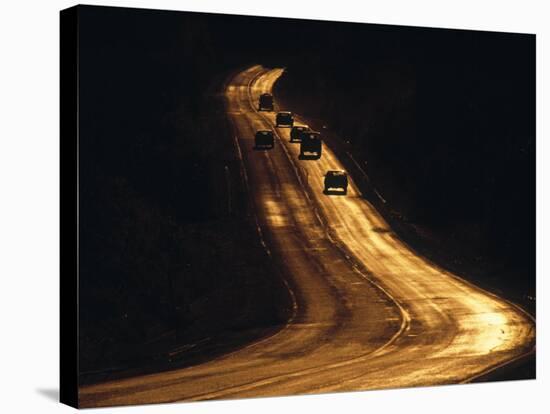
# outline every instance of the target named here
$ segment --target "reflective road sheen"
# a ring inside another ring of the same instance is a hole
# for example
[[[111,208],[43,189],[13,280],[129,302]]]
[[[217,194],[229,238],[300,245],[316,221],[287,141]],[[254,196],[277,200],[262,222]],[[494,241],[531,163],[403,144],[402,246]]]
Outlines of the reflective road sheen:
[[[283,71],[255,66],[236,75],[227,85],[228,112],[235,128],[235,137],[244,165],[243,175],[254,201],[259,230],[272,257],[288,276],[285,281],[293,304],[293,314],[289,322],[274,334],[231,353],[198,366],[88,386],[80,389],[81,405],[85,407],[220,398],[230,398],[433,385],[465,382],[533,351],[535,340],[535,322],[517,307],[460,279],[416,254],[398,239],[375,209],[363,199],[352,179],[346,196],[323,195],[323,176],[327,169],[344,169],[333,152],[325,144],[321,160],[298,160],[299,144],[289,142],[289,128],[274,128],[274,112],[256,112],[259,93],[270,92]],[[268,151],[253,150],[254,132],[265,127],[276,131],[275,149]]]

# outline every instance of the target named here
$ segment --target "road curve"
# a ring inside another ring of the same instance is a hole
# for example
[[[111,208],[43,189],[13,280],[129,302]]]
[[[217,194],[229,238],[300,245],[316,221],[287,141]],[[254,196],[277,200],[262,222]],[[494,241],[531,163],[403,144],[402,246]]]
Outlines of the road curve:
[[[298,160],[298,144],[289,143],[289,128],[274,128],[274,113],[256,111],[259,93],[270,91],[283,71],[254,66],[236,75],[227,86],[228,113],[235,127],[236,139],[245,169],[243,173],[253,198],[258,226],[273,259],[282,267],[294,306],[293,317],[278,332],[229,354],[197,366],[81,387],[79,391],[80,405],[86,407],[260,396],[266,396],[418,386],[466,382],[477,376],[532,352],[535,344],[535,324],[531,317],[514,305],[459,278],[417,255],[398,239],[377,211],[363,198],[351,179],[347,197],[323,195],[323,174],[328,169],[344,169],[334,154],[325,144],[321,160]],[[276,132],[276,146],[271,152],[253,149],[254,131],[270,127]]]

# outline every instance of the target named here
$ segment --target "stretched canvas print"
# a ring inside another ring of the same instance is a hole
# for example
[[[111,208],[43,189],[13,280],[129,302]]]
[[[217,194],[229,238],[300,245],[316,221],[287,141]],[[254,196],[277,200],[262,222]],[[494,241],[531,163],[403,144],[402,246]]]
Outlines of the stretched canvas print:
[[[61,400],[76,407],[90,407],[322,393],[535,378],[535,35],[88,6],[76,6],[61,13]]]

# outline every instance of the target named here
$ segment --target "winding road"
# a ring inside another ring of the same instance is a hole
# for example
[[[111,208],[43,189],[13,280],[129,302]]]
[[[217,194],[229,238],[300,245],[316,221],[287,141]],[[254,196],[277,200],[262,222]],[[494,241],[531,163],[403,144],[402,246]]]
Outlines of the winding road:
[[[535,343],[535,324],[533,319],[518,307],[455,276],[415,253],[398,238],[377,211],[364,199],[351,178],[347,196],[323,195],[323,176],[328,169],[344,169],[335,155],[325,144],[320,160],[298,160],[299,144],[289,142],[289,128],[274,128],[275,112],[257,112],[258,95],[270,91],[284,70],[255,66],[237,74],[228,84],[226,91],[228,113],[235,127],[236,141],[243,163],[243,176],[253,197],[258,228],[267,249],[288,276],[286,282],[293,305],[293,314],[288,323],[274,334],[233,352],[197,366],[80,387],[80,406],[85,407],[282,395],[458,383],[466,382],[534,351]],[[276,131],[275,149],[271,150],[254,150],[255,130],[267,128]]]

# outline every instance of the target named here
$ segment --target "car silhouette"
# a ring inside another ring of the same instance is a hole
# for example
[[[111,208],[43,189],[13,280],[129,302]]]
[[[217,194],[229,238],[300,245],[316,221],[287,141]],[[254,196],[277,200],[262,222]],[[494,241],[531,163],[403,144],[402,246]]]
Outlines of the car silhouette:
[[[287,111],[282,111],[277,113],[276,118],[276,127],[283,126],[293,127],[294,121],[293,115],[291,112]]]
[[[255,148],[259,149],[264,148],[265,148],[269,149],[274,148],[274,138],[273,131],[269,130],[260,130],[256,132],[255,137]]]
[[[263,111],[264,110],[269,111],[273,111],[274,107],[273,102],[273,96],[269,93],[264,93],[260,95],[259,102],[259,111]]]
[[[301,140],[301,136],[303,132],[309,131],[309,127],[306,125],[296,125],[298,126],[293,126],[290,133],[290,142],[302,141]]]
[[[319,159],[322,154],[322,142],[320,133],[312,130],[308,130],[301,133],[300,147],[300,151],[299,158],[302,159],[310,158]]]
[[[329,170],[326,174],[324,180],[324,191],[326,195],[331,193],[336,194],[335,190],[344,190],[337,193],[347,195],[348,180],[347,173],[341,170]]]

